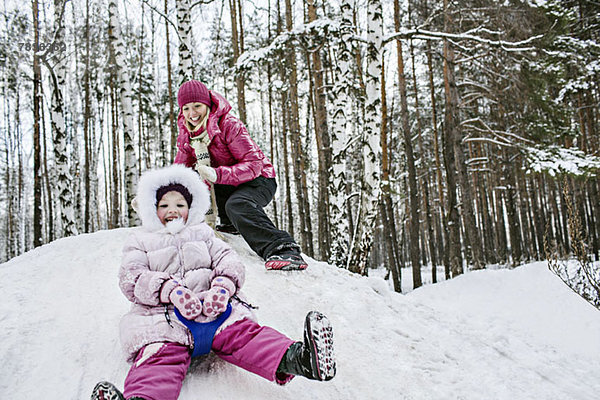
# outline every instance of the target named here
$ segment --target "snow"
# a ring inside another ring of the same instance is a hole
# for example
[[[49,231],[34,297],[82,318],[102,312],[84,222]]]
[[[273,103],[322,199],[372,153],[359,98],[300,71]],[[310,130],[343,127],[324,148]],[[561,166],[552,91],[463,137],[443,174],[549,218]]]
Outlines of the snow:
[[[547,171],[550,175],[555,176],[565,173],[580,176],[584,175],[590,171],[600,170],[600,157],[590,154],[586,154],[582,151],[576,148],[565,148],[554,145],[545,147],[537,146],[526,146],[523,149],[528,160],[528,171],[540,172]]]
[[[281,387],[227,363],[212,355],[196,360],[186,378],[180,399],[526,399],[594,399],[600,391],[600,313],[570,290],[540,262],[510,270],[504,269],[472,272],[451,280],[403,294],[390,292],[388,282],[377,276],[366,278],[309,258],[309,268],[302,272],[266,272],[262,262],[239,237],[227,235],[226,239],[242,257],[247,267],[246,293],[253,304],[260,307],[257,312],[260,322],[278,329],[293,338],[301,339],[303,319],[308,310],[317,309],[328,315],[332,322],[338,363],[338,375],[330,382],[314,382],[300,377]],[[96,381],[109,380],[121,388],[128,369],[118,341],[118,322],[129,306],[117,285],[121,246],[132,228],[124,228],[62,239],[36,249],[0,265],[0,289],[4,300],[0,305],[0,399],[87,399]]]

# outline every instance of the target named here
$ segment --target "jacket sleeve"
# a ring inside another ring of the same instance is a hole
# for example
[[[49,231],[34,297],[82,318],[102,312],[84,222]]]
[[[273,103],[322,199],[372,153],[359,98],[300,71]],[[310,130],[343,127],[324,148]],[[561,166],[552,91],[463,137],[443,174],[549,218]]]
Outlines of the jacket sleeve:
[[[222,129],[226,139],[230,153],[239,162],[230,166],[220,166],[216,168],[217,176],[217,184],[238,185],[252,180],[260,176],[262,171],[264,154],[255,142],[250,137],[244,124],[236,118],[232,116],[227,116],[221,124],[220,129]]]
[[[124,247],[121,267],[119,273],[119,285],[121,290],[127,299],[134,303],[152,306],[156,306],[160,304],[160,294],[163,284],[170,279],[169,273],[150,270],[147,254],[143,247],[136,236],[134,234],[126,243]]]
[[[184,122],[184,118],[181,112],[178,118],[178,122],[179,134],[177,138],[177,152],[173,163],[179,164],[183,164],[188,167],[193,168],[197,161],[194,149],[190,146],[189,133],[185,127]]]
[[[236,285],[236,293],[242,288],[245,281],[245,268],[238,256],[232,248],[220,239],[213,236],[212,238],[208,240],[208,248],[212,261],[212,273],[209,280],[211,282],[217,277],[227,277]]]

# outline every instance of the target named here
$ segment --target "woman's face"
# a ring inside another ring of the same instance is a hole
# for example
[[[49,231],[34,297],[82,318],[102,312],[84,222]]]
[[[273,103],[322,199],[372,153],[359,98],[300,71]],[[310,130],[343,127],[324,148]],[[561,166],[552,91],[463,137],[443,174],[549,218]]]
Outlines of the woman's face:
[[[206,114],[208,110],[208,106],[202,103],[198,102],[186,103],[182,108],[182,112],[184,116],[186,121],[190,124],[195,127],[202,121]]]
[[[157,205],[157,215],[164,226],[169,222],[178,218],[182,218],[186,223],[189,213],[189,209],[186,199],[177,191],[169,191],[163,195]]]

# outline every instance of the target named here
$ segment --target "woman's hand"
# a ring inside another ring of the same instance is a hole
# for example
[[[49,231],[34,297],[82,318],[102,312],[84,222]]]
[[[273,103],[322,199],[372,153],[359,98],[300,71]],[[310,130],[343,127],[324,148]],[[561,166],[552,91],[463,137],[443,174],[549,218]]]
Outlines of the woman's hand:
[[[210,182],[211,183],[215,183],[217,179],[217,173],[215,169],[209,166],[203,165],[201,165],[196,167],[196,169],[202,178]]]

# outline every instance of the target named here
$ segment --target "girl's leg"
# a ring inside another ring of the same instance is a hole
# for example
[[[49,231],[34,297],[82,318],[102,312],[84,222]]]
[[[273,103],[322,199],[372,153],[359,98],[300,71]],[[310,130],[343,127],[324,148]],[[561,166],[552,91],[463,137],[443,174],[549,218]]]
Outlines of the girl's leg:
[[[293,375],[277,373],[278,367],[285,353],[294,341],[271,327],[262,326],[251,320],[245,319],[235,323],[216,335],[213,341],[212,350],[221,358],[248,371],[255,373],[271,381],[275,381],[280,384],[285,384],[292,379]]]
[[[265,259],[278,250],[284,248],[293,249],[300,255],[300,249],[291,236],[285,231],[277,229],[263,209],[273,198],[277,186],[275,180],[271,178],[258,177],[252,181],[240,185],[235,192],[230,195],[224,206],[228,217],[252,249],[260,256]]]
[[[191,356],[188,347],[174,343],[153,343],[140,350],[125,380],[124,393],[125,398],[138,397],[149,400],[177,400],[191,360]]]

